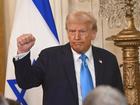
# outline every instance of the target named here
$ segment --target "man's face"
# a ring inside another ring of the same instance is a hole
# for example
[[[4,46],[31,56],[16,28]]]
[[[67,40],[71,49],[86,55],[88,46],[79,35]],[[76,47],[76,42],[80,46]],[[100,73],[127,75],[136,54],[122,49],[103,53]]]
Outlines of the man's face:
[[[69,39],[70,44],[73,49],[74,50],[78,53],[84,53],[88,50],[91,45],[91,40],[94,40],[96,35],[96,32],[92,30],[90,26],[88,25],[90,24],[80,23],[69,23],[67,26],[68,39]]]

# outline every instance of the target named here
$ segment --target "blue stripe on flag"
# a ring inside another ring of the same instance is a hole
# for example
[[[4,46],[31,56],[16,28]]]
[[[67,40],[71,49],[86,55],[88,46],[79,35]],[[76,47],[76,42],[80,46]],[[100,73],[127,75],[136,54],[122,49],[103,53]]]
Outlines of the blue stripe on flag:
[[[55,25],[54,19],[52,13],[50,5],[49,0],[32,0],[41,14],[44,19],[52,32],[59,43],[59,40],[57,32]]]
[[[12,80],[7,80],[7,81],[15,95],[16,95],[17,99],[21,104],[22,102],[22,105],[28,105],[24,98],[25,92],[27,90],[21,90],[21,92],[19,92],[16,86],[17,85],[17,81],[14,79],[10,79]]]

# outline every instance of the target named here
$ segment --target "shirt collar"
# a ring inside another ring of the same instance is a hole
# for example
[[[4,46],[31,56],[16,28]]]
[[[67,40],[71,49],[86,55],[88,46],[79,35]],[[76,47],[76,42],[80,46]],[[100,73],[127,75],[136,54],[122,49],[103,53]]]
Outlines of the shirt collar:
[[[91,45],[87,52],[85,52],[85,55],[88,57],[89,61],[91,57],[92,59],[92,47]],[[81,55],[81,54],[78,53],[71,48],[72,50],[73,56],[75,60],[78,60]]]

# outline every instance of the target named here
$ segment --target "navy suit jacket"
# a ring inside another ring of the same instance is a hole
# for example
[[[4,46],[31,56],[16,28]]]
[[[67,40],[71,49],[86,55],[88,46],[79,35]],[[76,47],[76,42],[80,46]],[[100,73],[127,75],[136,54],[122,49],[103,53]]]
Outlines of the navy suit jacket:
[[[42,50],[36,62],[31,66],[30,55],[29,53],[26,57],[22,59],[17,61],[13,60],[15,67],[15,71],[17,82],[20,87],[24,89],[28,89],[34,87],[38,87],[36,86],[42,85],[43,91],[43,105],[78,105],[78,94],[76,78],[75,73],[74,61],[72,52],[70,46],[69,42],[68,44],[60,46],[49,48]],[[123,91],[123,87],[120,73],[117,61],[115,56],[111,53],[103,49],[92,46],[93,55],[95,68],[96,82],[96,86],[101,85],[109,85],[114,87],[122,91]]]

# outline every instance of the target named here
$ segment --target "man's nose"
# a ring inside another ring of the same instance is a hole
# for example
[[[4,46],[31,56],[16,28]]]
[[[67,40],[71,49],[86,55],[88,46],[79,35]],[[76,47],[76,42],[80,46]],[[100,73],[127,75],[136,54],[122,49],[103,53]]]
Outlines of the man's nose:
[[[80,39],[80,32],[78,31],[76,31],[75,35],[75,39]]]

